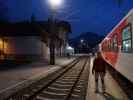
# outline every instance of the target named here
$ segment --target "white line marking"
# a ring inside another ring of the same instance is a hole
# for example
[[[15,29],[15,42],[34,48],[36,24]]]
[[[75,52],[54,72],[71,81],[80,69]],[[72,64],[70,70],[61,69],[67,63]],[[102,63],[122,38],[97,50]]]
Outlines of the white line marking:
[[[73,75],[69,76],[71,75],[67,76],[64,76],[64,78],[76,78],[77,76],[78,75],[73,76],[75,75],[71,76]]]
[[[79,97],[79,95],[73,94],[71,95],[74,97]]]
[[[67,94],[60,93],[60,94],[55,93],[46,91],[41,92],[43,93],[53,95],[62,96],[66,96]]]
[[[66,86],[69,87],[73,85],[68,84],[70,85],[66,84],[61,84],[55,83],[52,85],[54,85],[62,87]]]
[[[74,89],[75,92],[80,92],[82,90],[78,89]]]
[[[75,79],[62,79],[60,80],[67,81],[75,81]]]
[[[65,89],[59,88],[51,87],[47,87],[50,89],[63,91],[67,91],[71,89],[67,89],[63,88]]]
[[[65,81],[67,82],[61,81],[56,81],[57,83],[66,84],[73,84],[75,82],[71,82]]]
[[[74,79],[78,77],[76,77],[63,77],[60,79]]]
[[[37,96],[36,99],[45,100],[52,100],[41,96]]]

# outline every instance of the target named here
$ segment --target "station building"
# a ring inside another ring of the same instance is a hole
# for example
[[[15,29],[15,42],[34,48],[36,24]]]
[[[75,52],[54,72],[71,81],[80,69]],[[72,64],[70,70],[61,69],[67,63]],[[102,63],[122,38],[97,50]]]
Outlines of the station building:
[[[49,61],[49,56],[50,52],[49,51],[50,35],[51,37],[50,33],[49,28],[50,30],[49,22],[47,21],[40,21],[36,22],[24,22],[5,24],[0,25],[0,60],[14,60],[18,62],[29,61],[31,61],[43,59],[47,61]],[[58,21],[57,23],[56,21],[57,30],[55,34],[54,42],[55,44],[55,52],[56,56],[61,56],[64,54],[64,50],[67,43],[68,37],[68,33],[71,32],[70,25],[68,22],[62,21]]]

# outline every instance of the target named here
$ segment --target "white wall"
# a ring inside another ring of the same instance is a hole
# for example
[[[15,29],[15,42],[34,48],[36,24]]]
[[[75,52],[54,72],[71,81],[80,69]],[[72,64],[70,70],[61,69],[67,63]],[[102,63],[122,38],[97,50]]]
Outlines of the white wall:
[[[20,36],[22,37],[18,36],[13,36],[15,37],[6,37],[6,40],[4,44],[5,44],[4,52],[8,55],[17,55],[17,56],[21,55],[38,56],[42,58],[49,59],[48,56],[49,58],[49,49],[44,42],[41,41],[39,36]]]
[[[5,49],[5,52],[8,54],[24,54],[33,55],[37,55],[41,54],[41,50],[40,47],[41,49],[41,44],[39,38],[40,37],[32,36],[24,36],[22,37],[8,37],[7,42],[6,40],[7,45]]]
[[[50,54],[49,49],[45,43],[43,43],[42,46],[42,51],[44,59],[48,60],[48,62],[50,58]]]

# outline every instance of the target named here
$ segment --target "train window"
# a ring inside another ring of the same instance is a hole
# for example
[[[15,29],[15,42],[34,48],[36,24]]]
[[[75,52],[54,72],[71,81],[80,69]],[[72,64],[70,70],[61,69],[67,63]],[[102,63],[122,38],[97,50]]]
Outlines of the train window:
[[[113,51],[118,51],[118,45],[117,38],[117,34],[115,34],[113,38],[113,42],[112,40],[113,44]]]
[[[113,40],[111,38],[110,46],[110,50],[113,51]]]
[[[115,34],[113,39],[113,43],[115,43],[116,45],[117,41],[117,35]]]
[[[108,51],[110,51],[110,44],[108,40]]]
[[[128,24],[122,31],[122,52],[128,53],[132,52],[132,37],[131,24]]]

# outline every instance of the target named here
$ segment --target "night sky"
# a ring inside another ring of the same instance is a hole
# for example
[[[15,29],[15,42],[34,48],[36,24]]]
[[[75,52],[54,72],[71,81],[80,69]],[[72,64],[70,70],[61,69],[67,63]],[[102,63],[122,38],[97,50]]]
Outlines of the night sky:
[[[83,32],[94,32],[98,34],[104,35],[108,33],[127,13],[132,7],[133,9],[133,0],[120,0],[122,1],[120,6],[118,6],[118,1],[116,0],[64,0],[64,4],[59,8],[57,9],[57,13],[56,18],[60,20],[66,20],[70,22],[72,26],[72,32],[71,37],[74,37],[78,35]],[[3,0],[8,9],[8,17],[10,21],[17,21],[30,20],[32,14],[34,14],[36,16],[37,20],[47,20],[48,16],[50,15],[50,11],[49,6],[46,1],[48,0]]]

